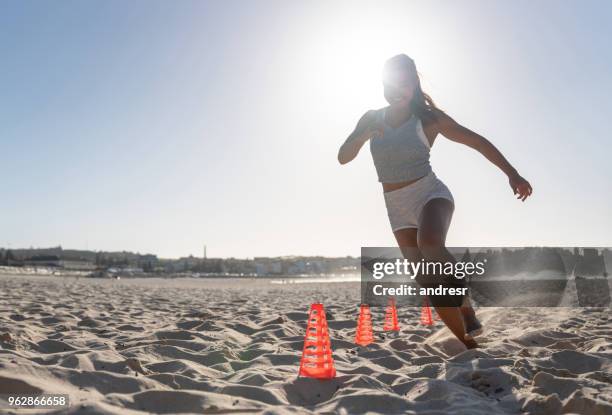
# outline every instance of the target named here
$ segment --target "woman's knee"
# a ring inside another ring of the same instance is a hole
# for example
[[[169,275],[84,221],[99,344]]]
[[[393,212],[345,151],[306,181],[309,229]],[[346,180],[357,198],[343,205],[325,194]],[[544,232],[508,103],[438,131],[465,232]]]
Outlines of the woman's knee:
[[[445,248],[445,235],[441,232],[443,231],[423,229],[418,235],[417,241],[417,245],[420,249],[425,248]]]
[[[448,200],[442,199],[431,199],[425,206],[421,214],[421,219],[418,237],[417,244],[422,253],[425,258],[437,258],[445,249],[445,243],[446,235],[452,214],[452,206]]]
[[[434,259],[440,257],[443,253],[445,249],[445,241],[443,236],[438,233],[430,232],[432,233],[426,232],[418,236],[418,247],[420,251],[425,259]]]
[[[445,240],[444,234],[434,229],[424,229],[418,234],[417,244],[421,252],[426,259],[432,259],[437,258],[444,249],[446,249]]]

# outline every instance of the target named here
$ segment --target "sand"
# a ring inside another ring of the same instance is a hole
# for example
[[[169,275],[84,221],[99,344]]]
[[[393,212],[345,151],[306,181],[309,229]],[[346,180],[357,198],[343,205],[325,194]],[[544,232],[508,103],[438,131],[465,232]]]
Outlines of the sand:
[[[560,413],[612,414],[612,328],[609,308],[482,308],[477,311],[486,328],[479,350],[466,350],[439,322],[433,327],[419,326],[419,308],[399,308],[400,334],[386,336],[382,331],[384,309],[373,309],[376,342],[363,350],[353,344],[359,299],[358,283],[300,284],[271,284],[269,280],[158,279],[102,280],[69,277],[0,275],[0,393],[61,393],[70,395],[71,407],[58,413],[324,413],[504,414],[509,413],[555,414]],[[332,337],[333,356],[338,374],[334,380],[322,381],[297,377],[309,303],[323,301]]]

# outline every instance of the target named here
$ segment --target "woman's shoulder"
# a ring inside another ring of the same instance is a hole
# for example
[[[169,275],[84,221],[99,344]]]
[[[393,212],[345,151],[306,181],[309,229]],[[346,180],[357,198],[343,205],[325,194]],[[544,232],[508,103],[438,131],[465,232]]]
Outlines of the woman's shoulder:
[[[384,122],[385,115],[385,111],[389,107],[387,106],[376,109],[370,110],[369,109],[370,115],[370,116],[374,118],[377,122]]]
[[[382,107],[384,108],[374,109],[370,109],[365,112],[361,117],[359,121],[359,123],[366,123],[375,121],[380,120],[384,113],[384,109],[387,107]]]
[[[389,106],[387,106],[376,109],[370,111],[372,111],[377,114],[382,115],[383,115],[385,111],[388,107]]]
[[[369,116],[382,115],[387,107],[383,107],[375,109],[370,109],[365,112],[364,116]]]

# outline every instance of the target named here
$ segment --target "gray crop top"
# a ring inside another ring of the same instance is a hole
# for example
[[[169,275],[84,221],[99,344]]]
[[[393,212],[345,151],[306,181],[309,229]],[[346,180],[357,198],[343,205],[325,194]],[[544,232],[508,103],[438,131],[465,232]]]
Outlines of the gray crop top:
[[[430,145],[424,132],[420,118],[413,114],[410,119],[396,129],[389,126],[384,120],[385,108],[377,111],[378,119],[384,127],[383,137],[374,137],[370,139],[370,148],[372,156],[380,182],[389,183],[408,181],[417,179],[426,175],[432,171],[430,163]]]

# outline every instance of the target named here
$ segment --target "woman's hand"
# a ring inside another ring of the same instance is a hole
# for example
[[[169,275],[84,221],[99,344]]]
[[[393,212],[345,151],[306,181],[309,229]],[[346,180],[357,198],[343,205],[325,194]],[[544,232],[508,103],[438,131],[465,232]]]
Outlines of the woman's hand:
[[[370,113],[364,121],[364,129],[362,133],[362,138],[366,141],[370,139],[382,137],[384,131],[384,127],[378,119],[374,113]]]
[[[370,110],[361,117],[356,127],[340,148],[338,155],[338,161],[342,164],[346,164],[355,158],[363,145],[369,140],[376,137],[381,137],[383,133],[383,125],[377,120],[376,111]]]
[[[532,188],[529,182],[517,173],[515,173],[509,176],[509,184],[512,189],[514,194],[517,195],[517,199],[522,199],[520,200],[525,201],[527,197],[532,194]]]

